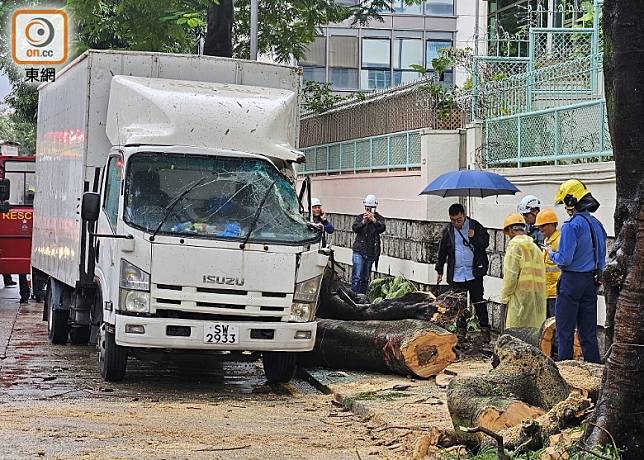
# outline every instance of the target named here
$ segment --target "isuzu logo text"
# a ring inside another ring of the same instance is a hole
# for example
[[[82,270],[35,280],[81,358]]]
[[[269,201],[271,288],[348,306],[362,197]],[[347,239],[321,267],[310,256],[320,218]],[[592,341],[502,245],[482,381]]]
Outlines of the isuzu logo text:
[[[232,285],[243,286],[246,281],[242,278],[228,277],[224,276],[208,275],[203,275],[203,283],[209,284]]]

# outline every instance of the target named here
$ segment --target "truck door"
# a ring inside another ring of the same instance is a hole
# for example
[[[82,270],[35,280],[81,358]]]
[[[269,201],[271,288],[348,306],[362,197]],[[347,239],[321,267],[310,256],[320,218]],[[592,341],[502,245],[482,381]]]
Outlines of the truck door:
[[[123,169],[123,159],[121,155],[113,155],[109,157],[105,170],[102,191],[102,206],[98,221],[98,227],[97,232],[103,234],[116,234],[117,230],[119,203],[122,189]],[[116,270],[118,266],[116,258],[117,256],[117,240],[112,238],[99,238],[97,244],[97,258],[99,270],[106,275],[108,271]]]

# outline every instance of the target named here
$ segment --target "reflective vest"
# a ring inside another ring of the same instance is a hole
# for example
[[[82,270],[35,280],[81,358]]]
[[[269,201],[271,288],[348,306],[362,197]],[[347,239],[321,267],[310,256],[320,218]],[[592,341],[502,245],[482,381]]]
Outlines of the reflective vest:
[[[561,274],[561,270],[550,258],[547,251],[543,250],[546,273],[546,284],[547,298],[557,298],[557,284]],[[555,253],[558,249],[561,234],[559,229],[556,229],[554,233],[550,237],[545,239],[545,244],[551,246]]]
[[[545,265],[542,252],[534,242],[532,238],[526,235],[520,235],[511,239],[505,252],[503,267],[503,287],[501,291],[501,302],[507,305],[506,318],[506,328],[540,328],[546,317],[546,294]]]

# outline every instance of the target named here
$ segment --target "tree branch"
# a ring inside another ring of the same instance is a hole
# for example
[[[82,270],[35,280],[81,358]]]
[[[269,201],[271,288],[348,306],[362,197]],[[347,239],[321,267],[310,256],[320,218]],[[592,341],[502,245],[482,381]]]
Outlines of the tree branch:
[[[484,427],[476,426],[478,427],[464,427],[462,426],[458,428],[463,432],[470,433],[478,433],[480,432],[487,435],[491,437],[496,441],[497,445],[497,454],[498,460],[510,460],[510,457],[505,453],[503,437],[497,433]]]

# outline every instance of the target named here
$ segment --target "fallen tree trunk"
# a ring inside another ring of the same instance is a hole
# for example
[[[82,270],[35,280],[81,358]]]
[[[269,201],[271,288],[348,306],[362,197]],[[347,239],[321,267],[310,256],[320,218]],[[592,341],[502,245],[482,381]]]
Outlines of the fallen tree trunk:
[[[547,356],[555,359],[557,354],[556,345],[556,327],[555,318],[548,318],[544,323],[540,329],[534,328],[510,328],[505,330],[504,333],[510,335],[538,348]],[[582,359],[582,354],[581,348],[577,332],[575,333],[573,355],[573,359]]]
[[[353,293],[349,287],[341,281],[336,273],[329,267],[325,273],[320,292],[318,308],[316,314],[317,318],[348,320],[380,320],[387,321],[407,319],[415,319],[429,321],[441,327],[446,328],[450,325],[463,313],[467,306],[465,293],[453,291],[447,291],[436,297],[431,292],[413,292],[396,299],[385,299],[377,303],[370,303],[367,296]]]
[[[403,375],[412,375],[425,378],[438,374],[456,359],[454,348],[457,342],[456,336],[429,322],[416,320],[380,321],[348,321],[324,319],[319,320],[314,351],[300,355],[300,363],[309,366],[322,366],[335,369],[346,369],[385,372],[392,372]]]
[[[551,409],[559,402],[567,398],[570,392],[567,384],[560,374],[554,362],[543,354],[535,347],[509,335],[503,335],[497,342],[495,350],[494,369],[484,376],[456,378],[451,381],[448,388],[447,399],[448,407],[453,424],[461,441],[470,445],[478,445],[483,435],[463,433],[458,430],[460,426],[470,427],[479,426],[497,432],[519,424],[525,419],[534,419],[544,414]]]

